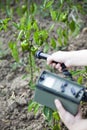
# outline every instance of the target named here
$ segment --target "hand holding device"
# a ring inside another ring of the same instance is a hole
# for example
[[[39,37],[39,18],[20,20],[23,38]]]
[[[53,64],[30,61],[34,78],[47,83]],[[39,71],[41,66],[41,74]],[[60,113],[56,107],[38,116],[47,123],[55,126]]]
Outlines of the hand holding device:
[[[56,110],[56,107],[54,103],[54,100],[58,98],[61,102],[65,109],[71,113],[71,114],[75,115],[77,114],[79,105],[81,101],[87,101],[87,95],[86,88],[84,86],[80,85],[75,82],[71,81],[72,80],[72,76],[68,70],[67,70],[65,65],[62,62],[61,67],[62,65],[62,70],[65,75],[70,77],[71,80],[66,79],[61,77],[57,75],[47,71],[43,71],[41,75],[40,75],[36,85],[36,87],[34,99],[35,101],[41,104],[49,107],[54,110]],[[45,53],[41,52],[43,51],[39,51],[36,53],[36,57],[40,59],[47,59],[47,58],[49,55]],[[53,62],[55,62],[54,60]]]
[[[63,74],[68,77],[72,80],[73,80],[72,75],[67,69],[64,63],[60,63],[62,68]],[[43,59],[45,59],[46,60],[50,55],[47,54],[42,52],[43,51],[37,51],[36,54],[36,58]],[[53,62],[57,64],[59,63],[55,61],[54,61]]]

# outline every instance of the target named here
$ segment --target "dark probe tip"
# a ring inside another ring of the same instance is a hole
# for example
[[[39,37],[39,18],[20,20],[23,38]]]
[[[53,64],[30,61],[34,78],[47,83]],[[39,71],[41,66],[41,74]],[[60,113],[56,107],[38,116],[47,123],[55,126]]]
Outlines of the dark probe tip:
[[[40,53],[43,51],[37,51],[35,55],[35,57],[40,59]]]

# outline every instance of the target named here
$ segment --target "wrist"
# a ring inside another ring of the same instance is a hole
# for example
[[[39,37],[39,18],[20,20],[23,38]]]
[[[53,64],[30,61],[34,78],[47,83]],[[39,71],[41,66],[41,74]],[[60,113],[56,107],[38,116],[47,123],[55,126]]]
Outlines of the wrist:
[[[73,51],[69,52],[69,58],[70,66],[83,66],[87,65],[87,50],[82,50],[78,51]]]

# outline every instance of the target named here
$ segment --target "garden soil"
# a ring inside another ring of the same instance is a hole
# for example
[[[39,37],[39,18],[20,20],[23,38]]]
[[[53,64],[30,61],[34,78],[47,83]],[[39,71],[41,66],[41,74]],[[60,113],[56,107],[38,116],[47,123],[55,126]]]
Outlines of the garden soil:
[[[50,130],[52,129],[48,128],[46,121],[43,115],[40,110],[35,116],[33,111],[29,112],[28,111],[28,104],[31,99],[33,99],[34,91],[32,91],[29,87],[29,80],[30,80],[29,76],[25,79],[23,79],[23,76],[27,73],[24,67],[25,66],[19,66],[15,69],[16,68],[13,68],[15,62],[11,55],[11,53],[9,49],[8,48],[8,42],[12,40],[15,40],[14,35],[15,30],[11,25],[11,29],[9,24],[9,29],[5,32],[6,31],[1,31],[0,34],[0,48],[2,51],[2,55],[0,58],[0,130]],[[71,38],[69,42],[68,50],[72,50],[87,49],[87,29],[85,26],[81,31],[79,35],[75,38]],[[84,117],[87,117],[87,105],[85,102],[81,108],[82,112]],[[41,26],[46,27],[47,27],[50,22],[49,20],[45,19],[41,20],[39,19]],[[62,129],[63,130],[67,130],[63,124]],[[56,37],[55,31],[54,30],[53,35]],[[4,18],[4,14],[0,17]],[[85,83],[84,81],[84,85],[86,84],[87,80],[87,78]],[[86,16],[85,19],[87,20]],[[22,56],[21,54],[20,56]],[[17,21],[17,18],[16,19]],[[55,28],[56,30],[56,27]]]

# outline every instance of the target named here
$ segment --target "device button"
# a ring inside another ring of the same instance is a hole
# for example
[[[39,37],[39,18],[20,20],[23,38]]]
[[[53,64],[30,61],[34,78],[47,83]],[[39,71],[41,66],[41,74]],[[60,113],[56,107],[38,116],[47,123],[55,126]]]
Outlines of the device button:
[[[45,76],[43,75],[40,76],[40,81],[43,81],[45,78]]]
[[[66,81],[64,84],[64,87],[67,87],[68,85],[68,83]]]
[[[66,82],[62,84],[61,87],[61,92],[65,92],[65,88],[67,87],[68,83]]]
[[[76,92],[74,88],[72,86],[71,90],[71,92],[75,97],[76,93]]]
[[[65,92],[65,89],[63,85],[61,87],[61,92]]]

